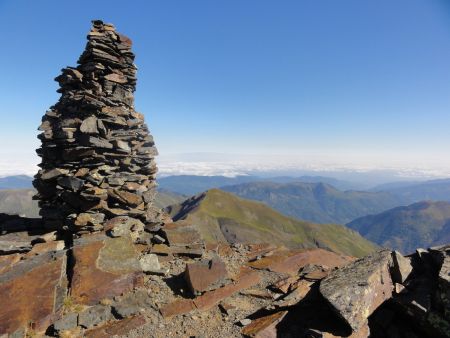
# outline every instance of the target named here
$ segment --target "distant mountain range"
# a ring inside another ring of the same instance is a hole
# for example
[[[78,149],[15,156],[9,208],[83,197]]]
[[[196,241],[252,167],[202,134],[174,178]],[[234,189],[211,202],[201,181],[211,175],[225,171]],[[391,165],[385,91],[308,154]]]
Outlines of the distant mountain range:
[[[0,177],[0,189],[25,189],[32,188],[32,183],[33,177],[25,175],[14,175],[16,176],[12,176]]]
[[[193,197],[178,205],[169,207],[168,210],[174,220],[186,220],[197,225],[204,239],[208,242],[264,242],[282,244],[288,247],[320,247],[327,248],[333,251],[354,256],[362,256],[377,249],[376,245],[361,237],[358,233],[343,226],[332,224],[315,224],[310,222],[300,221],[283,215],[264,204],[243,199],[229,193],[217,189],[213,189]]]
[[[320,182],[330,184],[342,190],[353,189],[357,187],[357,185],[352,183],[328,177],[318,176],[311,176],[291,177],[287,176],[273,177],[243,176],[230,177],[220,176],[206,176],[184,175],[179,175],[160,178],[158,180],[159,187],[163,189],[186,195],[194,195],[210,189],[223,187],[245,183],[262,181],[264,182],[287,183],[297,182],[318,183]]]
[[[394,208],[375,215],[371,215],[359,218],[347,224],[348,227],[357,231],[366,238],[382,246],[396,249],[406,254],[413,252],[418,247],[426,248],[433,246],[450,242],[450,202],[437,202],[425,201],[406,206]]]
[[[397,184],[393,183],[380,186],[372,189],[378,191],[385,191],[402,198],[412,203],[425,200],[446,201],[450,201],[450,179],[440,179],[438,180],[433,180],[408,184]]]
[[[161,191],[170,191],[178,194],[190,196],[200,193],[209,189],[226,187],[245,183],[262,182],[285,183],[323,183],[328,184],[341,191],[352,190],[365,191],[361,187],[360,183],[346,181],[330,177],[318,176],[307,176],[293,177],[289,176],[269,177],[263,177],[250,175],[246,176],[227,177],[223,176],[206,176],[184,175],[162,177],[158,179],[159,187]],[[408,204],[424,200],[450,201],[450,179],[442,179],[419,182],[411,181],[401,181],[382,184],[368,190],[371,192],[387,192],[396,196]],[[17,175],[15,176],[0,177],[0,189],[23,189],[32,188],[32,177],[24,175]]]
[[[224,187],[222,189],[244,198],[263,202],[284,214],[293,217],[318,223],[333,223],[344,224],[356,218],[363,216],[380,212],[403,204],[404,200],[389,193],[381,192],[341,191],[328,184],[320,183],[304,183],[300,182],[290,183],[254,182],[237,185]]]

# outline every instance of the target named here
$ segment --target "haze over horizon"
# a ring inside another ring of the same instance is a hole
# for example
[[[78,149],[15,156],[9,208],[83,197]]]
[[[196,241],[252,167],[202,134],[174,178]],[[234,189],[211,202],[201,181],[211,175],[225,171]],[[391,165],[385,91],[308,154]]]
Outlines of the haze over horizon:
[[[2,122],[0,137],[0,175],[22,173],[33,174],[39,161],[33,150],[39,146],[36,129],[44,112],[58,100],[57,83],[52,80],[63,66],[76,66],[74,55],[81,55],[91,19],[98,18],[114,23],[119,31],[133,38],[139,71],[136,98],[136,109],[144,113],[161,155],[158,160],[161,173],[220,174],[233,175],[257,171],[352,171],[391,170],[405,177],[450,177],[450,136],[448,132],[450,99],[450,6],[443,1],[400,0],[394,3],[384,0],[373,3],[348,0],[337,3],[329,1],[286,1],[282,7],[269,1],[185,2],[136,1],[132,12],[124,14],[121,8],[105,1],[95,2],[79,1],[76,6],[55,1],[35,2],[2,0],[0,4],[0,26],[5,33],[1,38],[8,51],[0,54],[0,61],[6,65],[0,86],[3,96],[1,112]]]

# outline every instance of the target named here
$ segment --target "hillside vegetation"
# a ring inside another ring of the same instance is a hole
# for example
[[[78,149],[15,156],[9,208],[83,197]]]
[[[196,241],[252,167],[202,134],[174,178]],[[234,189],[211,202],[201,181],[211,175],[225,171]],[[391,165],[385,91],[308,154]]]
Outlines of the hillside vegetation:
[[[357,231],[366,238],[382,246],[396,249],[404,253],[411,253],[418,247],[428,247],[450,242],[450,202],[437,202],[425,201],[402,207],[398,207],[379,214],[362,217],[347,224],[347,226]]]
[[[216,189],[212,189],[202,194],[192,197],[181,204],[169,207],[169,211],[174,220],[186,219],[197,225],[204,238],[207,242],[267,242],[290,247],[318,247],[327,248],[336,252],[359,257],[375,250],[377,246],[362,237],[357,233],[343,226],[332,224],[316,224],[309,222],[297,220],[283,215],[264,204],[243,199],[226,192]]]

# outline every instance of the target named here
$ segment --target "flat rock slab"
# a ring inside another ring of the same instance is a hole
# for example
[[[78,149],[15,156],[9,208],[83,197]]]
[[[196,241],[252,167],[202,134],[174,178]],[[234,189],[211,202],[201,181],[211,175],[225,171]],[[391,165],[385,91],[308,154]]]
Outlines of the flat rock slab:
[[[217,304],[222,300],[242,290],[253,286],[259,283],[261,279],[259,273],[255,272],[251,272],[242,276],[234,283],[226,285],[224,287],[211,291],[209,291],[198,297],[194,299],[194,303],[197,308],[202,311],[205,311],[210,309]]]
[[[171,246],[176,245],[176,246],[191,245],[197,243],[203,243],[202,239],[198,231],[194,225],[181,221],[180,222],[165,224],[164,229],[164,233],[165,233],[169,243]]]
[[[49,325],[52,320],[52,316],[60,309],[67,291],[66,268],[66,255],[65,251],[60,251],[55,253],[45,253],[17,263],[10,269],[0,276],[0,296],[3,306],[0,307],[0,334],[11,333],[22,327],[28,326],[30,322],[35,323],[35,330],[39,332],[43,330]]]
[[[313,249],[297,253],[289,257],[285,260],[281,262],[273,264],[269,268],[270,271],[281,273],[293,274],[297,274],[300,269],[309,264],[312,265],[318,265],[325,266],[329,268],[340,267],[349,263],[354,260],[350,257],[346,256],[335,253],[322,249]]]
[[[221,280],[227,279],[228,273],[226,267],[222,260],[218,257],[211,260],[202,262],[197,262],[186,265],[185,278],[192,292],[195,294],[208,290],[211,285]]]
[[[126,236],[115,238],[109,238],[103,234],[86,236],[75,241],[73,249],[73,255],[75,263],[73,271],[71,294],[75,303],[87,305],[94,305],[103,299],[110,299],[143,284],[143,277],[138,258],[138,254],[134,246],[130,236]]]
[[[138,316],[134,317],[127,318],[122,320],[109,323],[101,327],[90,330],[85,333],[84,337],[89,338],[109,338],[115,336],[122,336],[128,334],[132,330],[139,327],[143,326],[146,322],[145,317],[143,316]]]
[[[274,272],[283,273],[294,275],[298,273],[299,269],[309,264],[314,265],[321,265],[330,268],[339,267],[349,263],[354,260],[353,258],[335,253],[322,249],[313,249],[311,250],[296,250],[281,252],[283,251],[277,252],[272,255],[250,263],[248,265],[257,269],[267,269]]]
[[[166,318],[190,312],[191,311],[197,309],[201,311],[207,311],[216,305],[221,301],[237,292],[250,287],[259,283],[261,279],[259,273],[255,272],[251,272],[241,276],[238,281],[235,282],[215,290],[206,292],[202,295],[194,299],[179,299],[162,307],[160,310],[162,316]]]
[[[280,311],[257,319],[253,321],[242,330],[242,334],[247,337],[270,338],[277,338],[277,333],[276,326],[284,317],[287,313],[287,311]]]
[[[182,314],[187,313],[195,309],[195,307],[194,303],[192,299],[178,299],[164,306],[160,309],[161,315],[165,318],[169,318],[178,315]]]
[[[367,323],[367,318],[386,300],[392,297],[393,289],[393,283],[391,279],[390,272],[393,262],[391,252],[386,250],[374,253],[332,272],[329,276],[321,281],[320,288],[320,292],[336,311],[350,326],[355,333]]]

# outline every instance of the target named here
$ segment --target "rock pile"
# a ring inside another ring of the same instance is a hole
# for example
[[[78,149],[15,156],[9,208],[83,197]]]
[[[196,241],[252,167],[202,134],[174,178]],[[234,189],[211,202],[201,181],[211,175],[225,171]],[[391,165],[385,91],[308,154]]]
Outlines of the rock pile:
[[[6,233],[0,238],[0,274],[0,299],[6,306],[0,308],[0,337],[27,337],[41,335],[60,337],[110,337],[116,335],[130,337],[218,337],[280,337],[423,338],[450,337],[449,303],[450,246],[421,250],[407,257],[384,249],[358,260],[322,249],[288,249],[271,244],[251,244],[203,243],[195,225],[184,221],[164,224],[159,233],[161,243],[140,241],[150,229],[140,227],[129,217],[117,217],[107,222],[104,232],[85,234],[71,241],[62,241],[57,232],[39,233],[34,220],[0,218],[0,229]]]
[[[157,154],[153,139],[144,121],[144,116],[134,110],[134,93],[136,85],[136,67],[133,62],[135,56],[131,51],[132,42],[129,38],[115,31],[114,26],[95,20],[89,33],[86,49],[79,58],[77,67],[68,67],[62,70],[62,74],[55,79],[60,85],[61,98],[43,117],[39,128],[42,132],[39,136],[43,146],[36,151],[42,159],[41,168],[35,177],[34,184],[38,192],[35,198],[39,200],[42,216],[47,228],[68,229],[75,232],[82,232],[102,230],[104,221],[119,216],[128,216],[137,218],[147,223],[156,223],[160,221],[158,211],[152,207],[155,194],[157,168],[154,159]]]

